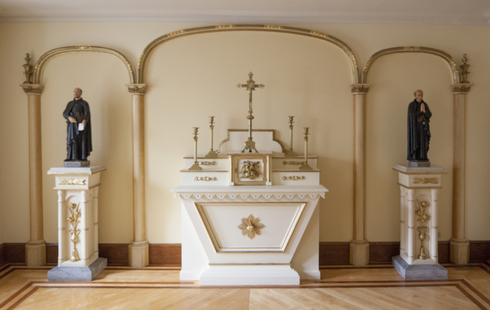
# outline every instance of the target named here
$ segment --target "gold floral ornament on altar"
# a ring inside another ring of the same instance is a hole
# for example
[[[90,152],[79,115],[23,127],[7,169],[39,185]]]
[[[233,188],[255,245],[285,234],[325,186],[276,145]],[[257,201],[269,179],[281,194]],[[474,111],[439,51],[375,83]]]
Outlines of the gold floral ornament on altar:
[[[255,162],[251,161],[244,161],[242,167],[240,171],[240,177],[246,179],[254,180],[260,176],[260,166],[259,168],[260,163],[259,161]]]
[[[261,229],[265,227],[265,225],[261,223],[260,222],[260,218],[256,218],[251,214],[246,218],[242,218],[242,224],[241,224],[237,227],[242,230],[242,235],[248,237],[252,239],[257,235],[261,235]]]

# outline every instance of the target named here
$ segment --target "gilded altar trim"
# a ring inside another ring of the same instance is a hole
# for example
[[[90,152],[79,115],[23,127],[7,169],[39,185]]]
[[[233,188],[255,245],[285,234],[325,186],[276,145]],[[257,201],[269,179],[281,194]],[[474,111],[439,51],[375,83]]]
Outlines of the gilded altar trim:
[[[366,94],[369,90],[370,84],[352,84],[351,87],[351,92],[354,94]]]
[[[41,80],[42,71],[44,67],[50,58],[65,54],[85,52],[100,53],[108,54],[113,56],[119,59],[123,62],[126,67],[128,71],[130,83],[134,85],[135,79],[135,74],[132,66],[126,56],[119,52],[113,49],[103,47],[95,46],[70,46],[66,47],[62,47],[50,50],[42,55],[36,63],[34,67],[33,76],[33,84],[40,84]]]
[[[86,185],[86,179],[60,179],[58,185]]]
[[[456,62],[452,56],[445,52],[441,50],[432,48],[416,46],[406,46],[404,47],[396,47],[384,49],[377,52],[370,57],[366,63],[362,71],[360,79],[360,83],[367,83],[367,79],[369,71],[374,61],[379,58],[386,55],[398,53],[422,53],[431,54],[437,56],[441,58],[447,63],[451,70],[452,74],[453,84],[459,84],[460,80],[460,70]]]
[[[252,132],[272,132],[272,140],[280,145],[282,153],[286,155],[287,151],[284,146],[284,144],[280,140],[276,138],[276,133],[274,129],[252,129]],[[216,151],[217,153],[221,153],[221,148],[225,143],[230,141],[230,132],[248,132],[248,129],[228,129],[227,132],[227,138],[220,142]]]
[[[438,178],[414,178],[413,181],[414,184],[437,184],[439,183]]]
[[[145,83],[145,71],[149,56],[150,56],[152,51],[161,44],[173,39],[191,35],[220,32],[239,31],[248,31],[271,32],[283,33],[304,36],[325,41],[335,45],[343,51],[349,62],[351,70],[352,83],[359,83],[359,71],[357,59],[349,46],[342,41],[334,37],[321,32],[298,28],[275,25],[218,25],[216,26],[212,26],[193,28],[176,31],[160,36],[151,42],[146,46],[139,59],[136,79],[138,83]]]
[[[203,193],[174,193],[174,197],[176,198],[180,196],[183,199],[188,199],[192,197],[196,199],[209,199],[209,200],[217,198],[221,200],[225,199],[227,197],[232,200],[238,200],[242,199],[245,200],[250,197],[254,199],[258,199],[260,198],[268,200],[275,199],[279,200],[284,199],[292,199],[297,196],[300,199],[304,199],[308,197],[315,200],[319,196],[325,199],[325,193],[311,192],[303,193],[285,193],[279,192],[265,193],[255,192],[239,194],[225,193]]]

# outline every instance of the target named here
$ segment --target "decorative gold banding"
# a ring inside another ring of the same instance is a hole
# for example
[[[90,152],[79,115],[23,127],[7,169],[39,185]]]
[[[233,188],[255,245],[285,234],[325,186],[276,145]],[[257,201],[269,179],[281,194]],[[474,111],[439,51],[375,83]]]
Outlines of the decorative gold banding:
[[[416,184],[438,184],[438,178],[414,178],[413,183]]]
[[[60,179],[60,180],[58,185],[86,185],[86,179]]]
[[[126,85],[128,88],[128,92],[134,94],[145,94],[147,90],[147,85],[145,84],[126,84]]]
[[[19,86],[21,86],[26,94],[42,94],[43,86],[42,86],[38,84],[34,85],[35,84],[22,84]]]
[[[348,59],[351,69],[352,83],[359,83],[359,74],[357,60],[350,47],[342,41],[332,36],[320,32],[297,28],[284,26],[268,25],[218,25],[216,26],[200,27],[196,28],[186,29],[169,33],[161,36],[157,38],[147,45],[139,59],[137,74],[137,83],[144,83],[145,70],[149,56],[156,47],[170,40],[184,36],[218,32],[229,31],[254,31],[277,32],[305,36],[326,41],[340,48]]]
[[[351,92],[354,94],[364,94],[368,92],[369,90],[370,84],[352,84],[351,87]]]
[[[283,165],[300,165],[304,164],[304,162],[294,161],[283,161]]]
[[[282,179],[285,180],[302,180],[306,179],[305,176],[283,176]]]
[[[197,181],[217,181],[217,178],[215,177],[209,177],[205,176],[207,177],[195,177],[194,180]]]
[[[360,81],[362,83],[367,83],[367,78],[369,70],[375,60],[383,56],[391,54],[400,53],[422,53],[431,54],[440,57],[446,61],[450,68],[452,73],[453,84],[459,84],[460,78],[460,70],[453,57],[447,53],[441,50],[427,47],[409,46],[411,47],[395,47],[381,50],[372,55],[368,60],[365,65],[362,71]]]
[[[214,161],[200,161],[199,160],[198,165],[216,165],[216,162]]]
[[[455,84],[451,86],[451,88],[453,93],[466,93],[470,91],[471,87],[474,84]]]
[[[125,65],[128,71],[130,83],[133,84],[135,80],[134,76],[135,76],[132,66],[128,59],[122,54],[116,50],[103,47],[95,46],[67,46],[69,47],[64,47],[53,49],[47,52],[41,56],[37,62],[34,67],[33,78],[33,84],[41,84],[41,79],[42,71],[45,65],[50,58],[53,57],[65,54],[73,53],[88,52],[103,53],[108,54],[114,56],[122,61]]]

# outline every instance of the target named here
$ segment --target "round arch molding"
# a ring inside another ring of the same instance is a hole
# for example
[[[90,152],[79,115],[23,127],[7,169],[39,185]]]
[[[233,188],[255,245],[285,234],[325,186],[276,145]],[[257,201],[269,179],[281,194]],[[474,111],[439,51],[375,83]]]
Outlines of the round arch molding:
[[[213,26],[194,28],[175,31],[159,37],[150,43],[144,50],[139,59],[137,75],[137,84],[145,84],[145,79],[144,78],[146,65],[150,54],[156,47],[171,40],[182,37],[192,35],[221,32],[242,31],[257,31],[264,32],[283,33],[304,36],[325,41],[335,45],[343,51],[349,62],[351,70],[352,83],[357,84],[359,80],[359,72],[357,60],[353,52],[349,46],[340,40],[332,36],[319,32],[311,30],[283,26],[263,25],[220,25],[216,26]]]
[[[103,47],[93,46],[68,46],[54,49],[47,52],[42,55],[36,63],[34,67],[33,76],[33,84],[41,84],[41,73],[47,62],[50,58],[65,54],[74,53],[101,53],[111,55],[119,59],[123,62],[125,66],[128,71],[130,84],[134,84],[134,72],[131,64],[127,58],[122,54],[115,50]]]
[[[361,83],[367,83],[367,79],[369,71],[374,61],[383,56],[399,53],[422,53],[434,55],[443,59],[448,65],[451,71],[453,84],[460,84],[460,73],[459,68],[456,62],[451,55],[441,50],[436,49],[432,48],[413,46],[408,47],[395,47],[381,50],[372,55],[368,60],[365,65],[362,71],[361,76]]]

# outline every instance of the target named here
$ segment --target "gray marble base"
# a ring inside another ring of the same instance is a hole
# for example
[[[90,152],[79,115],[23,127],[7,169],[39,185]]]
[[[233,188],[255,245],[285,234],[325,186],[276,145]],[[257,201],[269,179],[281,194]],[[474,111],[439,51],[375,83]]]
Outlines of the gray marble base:
[[[445,268],[438,264],[436,265],[432,264],[428,265],[410,265],[400,256],[396,256],[392,258],[392,262],[396,270],[401,274],[404,279],[408,280],[435,279],[448,279],[448,272]]]
[[[48,272],[48,281],[64,282],[73,281],[91,281],[103,270],[107,267],[107,258],[100,258],[100,257],[92,263],[89,267],[69,267],[59,266],[52,269]]]
[[[64,167],[89,167],[90,165],[90,161],[69,161],[65,160],[64,163]]]
[[[408,161],[408,167],[430,167],[430,161],[426,160],[428,161]]]

